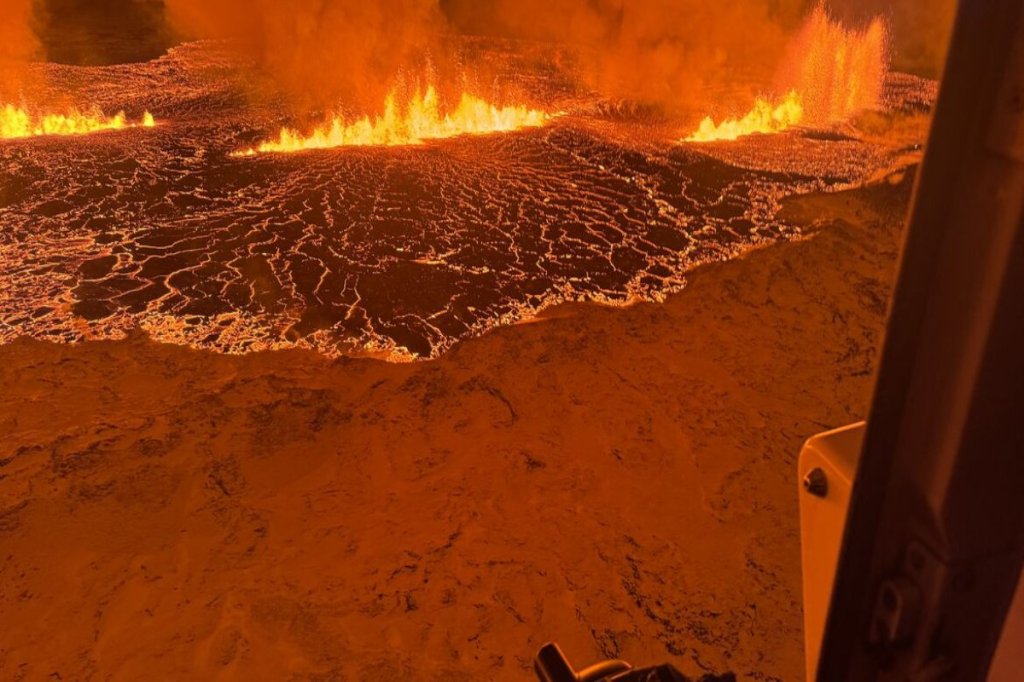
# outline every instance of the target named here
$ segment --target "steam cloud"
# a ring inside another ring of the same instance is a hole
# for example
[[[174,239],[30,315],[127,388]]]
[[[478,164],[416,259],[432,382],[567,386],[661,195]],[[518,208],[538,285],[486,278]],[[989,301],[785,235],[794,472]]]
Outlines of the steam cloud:
[[[30,60],[37,56],[39,49],[39,43],[32,28],[33,12],[33,0],[4,0],[4,8],[0,15],[0,104],[19,98],[27,75],[27,67]]]

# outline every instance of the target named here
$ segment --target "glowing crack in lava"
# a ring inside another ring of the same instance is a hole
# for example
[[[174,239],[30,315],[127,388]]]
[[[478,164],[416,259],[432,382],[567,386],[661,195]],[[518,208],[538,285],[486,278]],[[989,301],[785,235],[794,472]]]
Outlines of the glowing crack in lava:
[[[498,107],[464,92],[455,110],[442,114],[438,93],[432,85],[423,95],[418,92],[410,99],[402,112],[394,94],[388,95],[382,115],[372,120],[367,116],[350,123],[338,116],[306,136],[292,129],[282,129],[277,140],[263,142],[255,148],[239,152],[238,156],[250,156],[260,153],[283,153],[314,149],[324,149],[348,146],[404,146],[420,144],[427,140],[510,131],[542,126],[553,117],[546,113],[521,106]]]
[[[98,112],[85,113],[75,110],[59,114],[34,115],[25,109],[8,104],[0,108],[0,139],[14,139],[38,136],[65,135],[80,135],[104,131],[143,127],[151,128],[156,126],[154,117],[147,111],[139,122],[129,121],[123,111],[111,117]]]
[[[887,67],[888,36],[885,22],[877,17],[863,30],[849,29],[830,17],[822,6],[818,6],[810,15],[790,46],[780,71],[779,79],[788,93],[780,102],[758,97],[752,110],[742,118],[725,120],[718,124],[710,116],[704,119],[697,130],[684,140],[690,142],[732,141],[747,135],[777,133],[797,125],[824,125],[843,121],[860,112],[880,108]]]

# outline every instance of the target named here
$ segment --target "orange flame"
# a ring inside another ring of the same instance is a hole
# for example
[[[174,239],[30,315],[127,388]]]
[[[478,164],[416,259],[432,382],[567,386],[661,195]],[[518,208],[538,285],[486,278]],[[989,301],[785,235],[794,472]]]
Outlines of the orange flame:
[[[810,15],[791,44],[780,71],[779,82],[788,93],[780,102],[759,98],[750,113],[740,119],[728,119],[717,125],[710,116],[684,141],[697,142],[729,140],[756,133],[776,133],[797,125],[823,125],[843,121],[860,112],[880,108],[887,65],[888,35],[884,21],[877,17],[862,31],[850,29],[830,17],[820,4]]]
[[[373,119],[367,116],[352,122],[337,116],[305,136],[293,129],[283,128],[276,140],[266,141],[254,148],[237,153],[238,156],[250,156],[260,153],[281,153],[349,146],[400,146],[420,144],[427,140],[510,131],[531,127],[543,126],[553,116],[521,106],[497,107],[481,99],[468,94],[463,94],[457,107],[447,114],[442,114],[437,90],[431,85],[423,95],[418,92],[411,98],[403,111],[398,107],[394,93],[387,97],[383,114]]]
[[[801,98],[796,91],[791,91],[780,104],[774,104],[765,98],[758,98],[752,110],[741,119],[727,119],[716,125],[712,117],[706,117],[695,132],[685,139],[691,142],[728,141],[735,140],[740,137],[757,133],[775,133],[800,124],[804,116],[804,108]]]
[[[15,139],[36,136],[59,135],[79,135],[110,130],[118,130],[141,127],[151,128],[156,125],[154,118],[148,111],[144,113],[142,120],[138,122],[130,122],[124,113],[120,112],[111,118],[98,112],[87,114],[74,110],[60,114],[49,114],[34,116],[26,109],[7,104],[0,109],[0,139]]]

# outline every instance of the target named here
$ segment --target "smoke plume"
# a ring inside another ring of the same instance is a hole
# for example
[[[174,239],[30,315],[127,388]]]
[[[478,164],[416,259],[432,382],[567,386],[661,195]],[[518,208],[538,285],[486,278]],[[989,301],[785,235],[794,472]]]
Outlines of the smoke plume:
[[[708,86],[716,83],[724,74],[761,79],[772,73],[785,43],[785,32],[799,19],[804,1],[741,0],[721,2],[695,0],[447,0],[443,3],[452,22],[463,31],[562,43],[576,48],[582,77],[590,87],[611,96],[635,99],[674,107],[706,105]]]
[[[166,0],[167,16],[173,28],[188,36],[230,40],[302,105],[330,107],[342,102],[378,105],[407,69],[423,69],[436,50],[435,45],[444,25],[436,0],[220,0]]]
[[[317,105],[330,105],[337,100],[377,102],[403,73],[422,71],[425,54],[434,68],[445,69],[454,59],[445,49],[447,36],[467,33],[557,43],[574,49],[582,83],[608,95],[672,105],[691,101],[726,68],[740,68],[745,73],[770,74],[783,46],[785,30],[798,20],[805,0],[741,0],[734,2],[711,2],[704,0],[343,0],[165,0],[170,23],[186,36],[230,39],[286,90]]]
[[[4,7],[0,15],[0,104],[11,101],[20,97],[27,75],[27,68],[29,61],[38,55],[39,43],[33,30],[33,0],[4,0]]]
[[[723,85],[764,91],[778,84],[778,68],[788,62],[787,47],[818,0],[460,0],[164,0],[169,21],[183,36],[229,39],[282,89],[308,108],[331,108],[343,103],[374,110],[403,78],[421,79],[428,67],[441,73],[441,89],[458,77],[460,65],[452,52],[452,35],[473,34],[556,44],[570,50],[579,84],[608,96],[656,104],[668,109],[699,110],[719,102]],[[852,30],[880,30],[870,22],[880,14],[894,28],[891,46],[900,66],[928,76],[939,74],[955,0],[831,0],[826,6]],[[754,93],[734,93],[740,102]],[[810,45],[826,52],[831,44]]]

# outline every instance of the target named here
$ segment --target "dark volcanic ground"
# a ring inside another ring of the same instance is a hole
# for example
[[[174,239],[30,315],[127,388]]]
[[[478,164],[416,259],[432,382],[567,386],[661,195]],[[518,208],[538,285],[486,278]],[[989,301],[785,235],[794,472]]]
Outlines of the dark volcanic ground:
[[[460,340],[566,300],[629,301],[659,299],[683,285],[685,273],[696,264],[733,257],[760,243],[797,236],[800,230],[777,217],[780,199],[790,194],[850,186],[893,164],[905,150],[865,141],[844,131],[800,132],[708,147],[676,144],[685,129],[613,117],[602,103],[573,94],[553,77],[532,75],[526,87],[547,110],[567,112],[544,129],[443,141],[412,148],[343,149],[249,158],[229,154],[275,132],[283,119],[282,106],[251,104],[232,66],[214,46],[192,43],[146,64],[89,68],[45,66],[49,86],[112,112],[122,107],[135,117],[147,108],[157,116],[159,128],[87,136],[0,142],[0,343],[23,335],[68,341],[120,337],[133,327],[145,328],[155,339],[234,353],[298,345],[333,354],[372,352],[398,359],[435,356]],[[933,85],[907,77],[893,77],[890,89],[896,107],[927,106]]]

